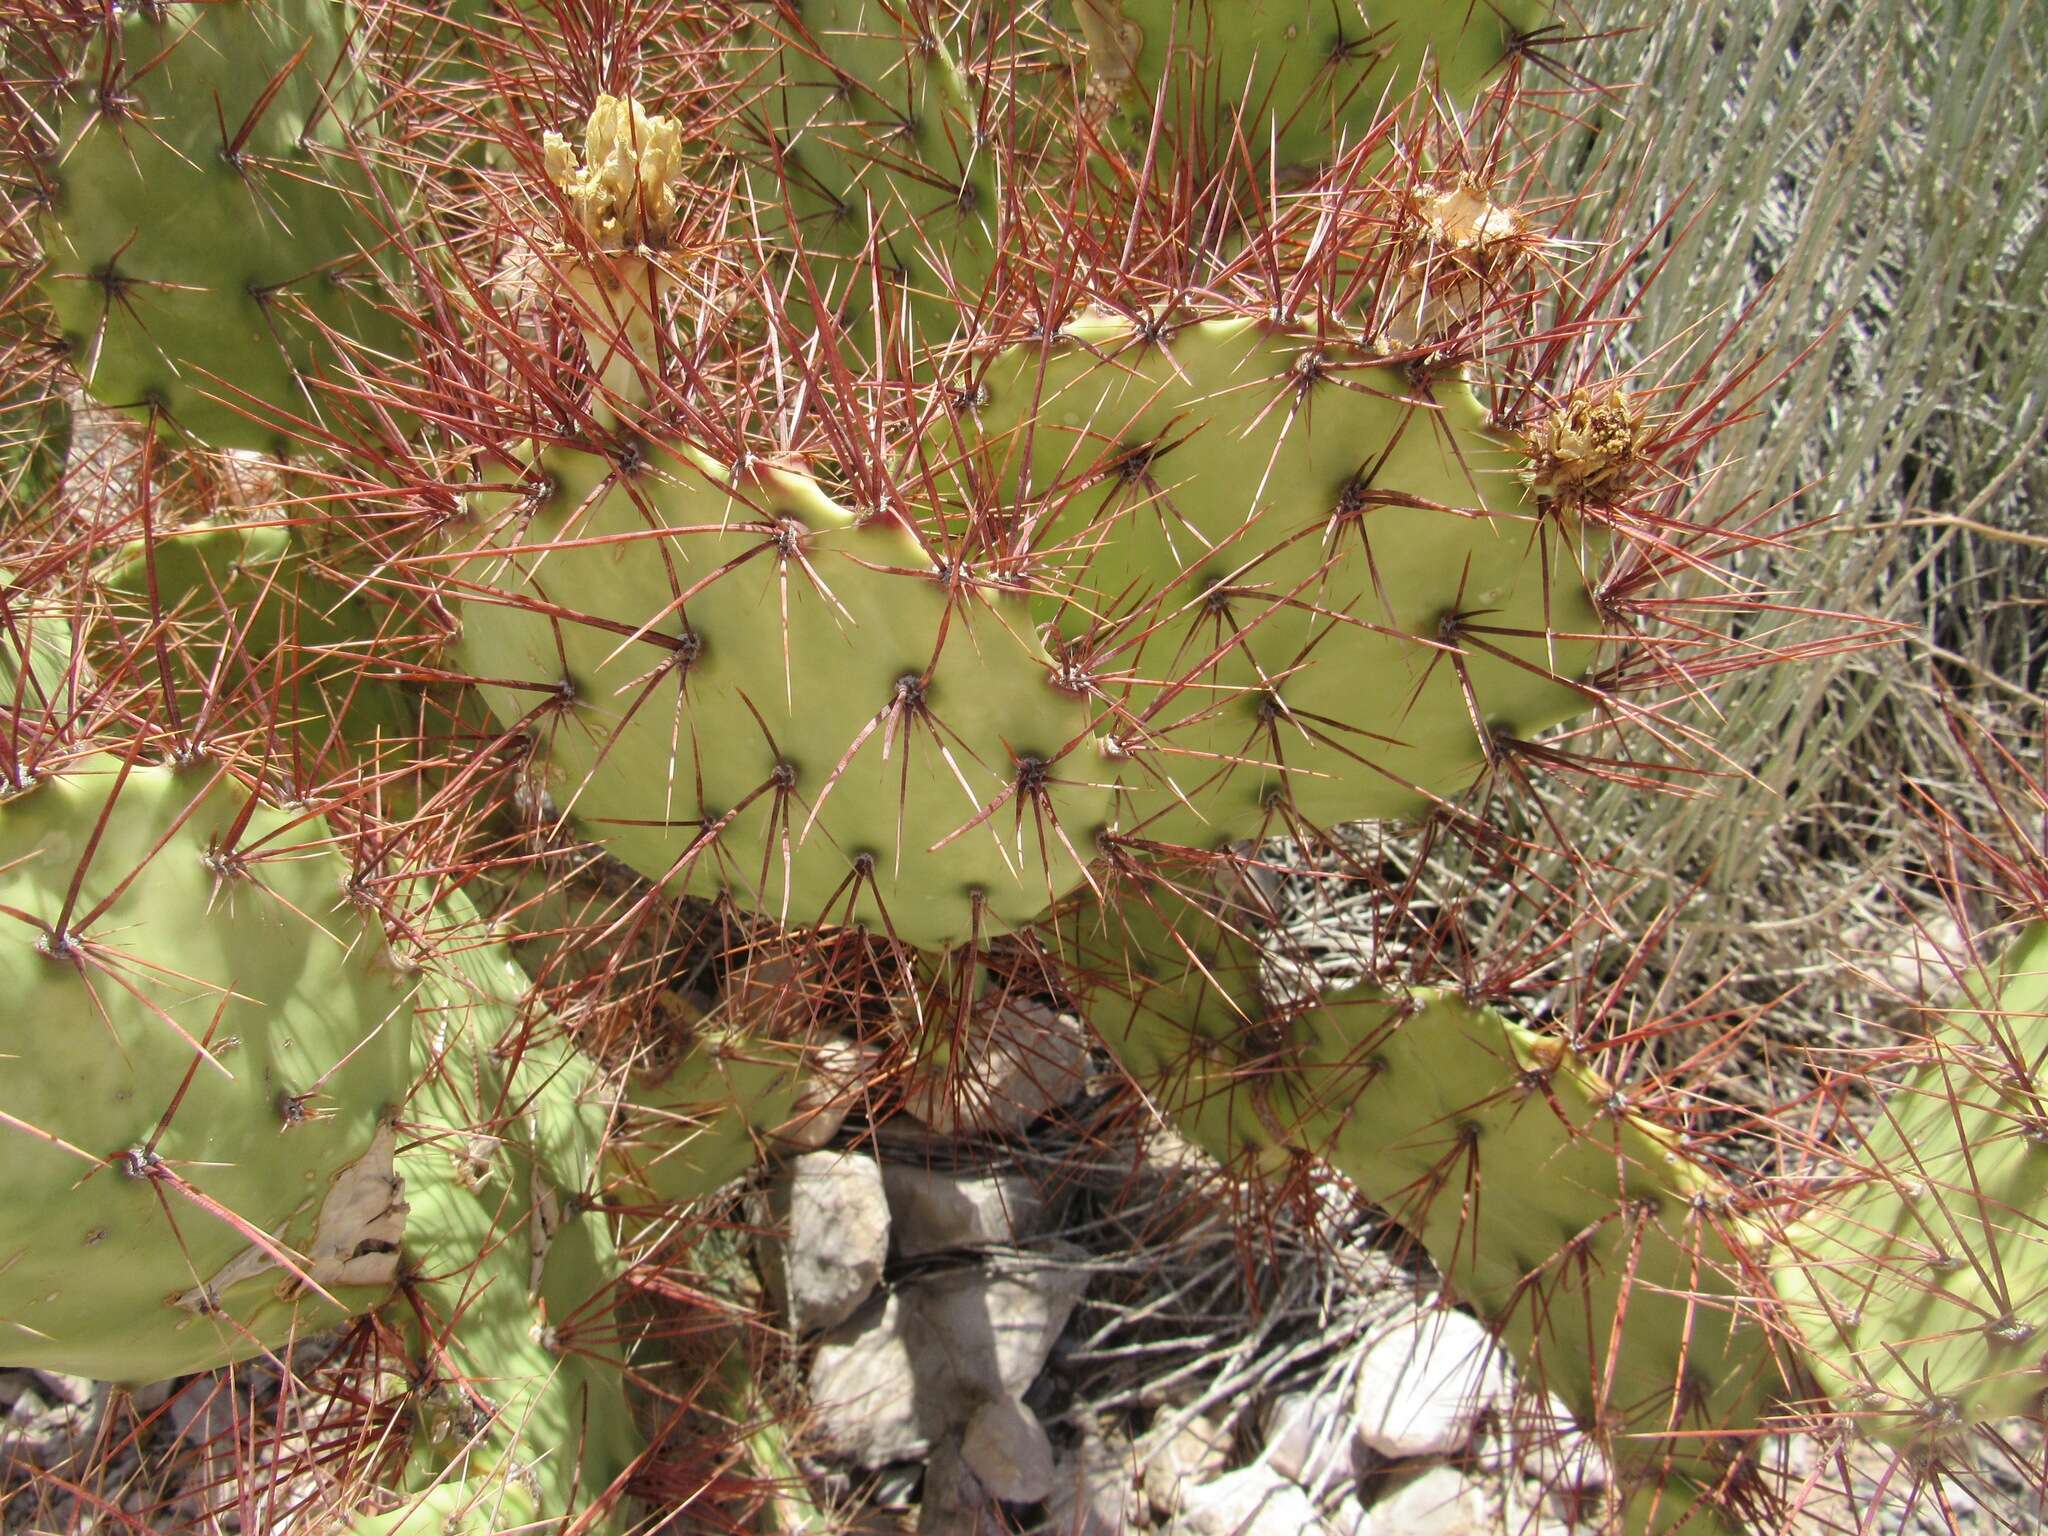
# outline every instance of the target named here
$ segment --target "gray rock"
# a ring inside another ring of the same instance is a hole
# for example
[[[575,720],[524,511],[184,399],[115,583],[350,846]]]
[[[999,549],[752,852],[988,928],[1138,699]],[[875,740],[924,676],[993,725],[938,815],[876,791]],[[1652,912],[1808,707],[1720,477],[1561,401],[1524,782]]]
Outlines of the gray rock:
[[[960,1455],[990,1495],[1005,1502],[1032,1503],[1048,1497],[1053,1483],[1052,1449],[1046,1431],[1034,1413],[1016,1398],[991,1399],[974,1409],[965,1423]]]
[[[933,1449],[925,1476],[916,1529],[919,1536],[996,1536],[1004,1524],[988,1493],[963,1457],[958,1431],[945,1436]]]
[[[1968,954],[1968,945],[1952,914],[1935,913],[1923,924],[1911,922],[1890,937],[1898,948],[1868,969],[1873,978],[1907,1000],[1933,999],[1954,988],[1958,972],[1956,956]]]
[[[805,1334],[843,1322],[868,1299],[879,1282],[887,1252],[890,1217],[876,1160],[860,1152],[801,1153],[779,1171],[771,1188],[772,1234],[762,1242],[762,1278],[772,1300],[787,1313],[793,1332]]]
[[[911,1258],[944,1251],[1008,1245],[1036,1231],[1043,1219],[1046,1201],[1037,1183],[1025,1175],[1001,1171],[952,1173],[913,1163],[891,1161],[882,1165],[882,1176],[890,1210],[892,1244],[900,1257]]]
[[[1112,1439],[1088,1432],[1072,1450],[1056,1458],[1053,1486],[1046,1500],[1048,1528],[1065,1536],[1123,1536],[1139,1524],[1140,1506],[1135,1450],[1128,1439],[1120,1436]]]
[[[1143,1488],[1155,1514],[1163,1519],[1178,1512],[1187,1487],[1210,1479],[1224,1471],[1229,1455],[1229,1436],[1211,1420],[1199,1414],[1189,1416],[1166,1410],[1138,1441],[1135,1450]]]
[[[65,1405],[81,1409],[88,1407],[95,1399],[95,1383],[89,1378],[41,1370],[27,1372],[33,1379],[37,1392],[52,1405]]]
[[[850,1111],[860,1102],[871,1068],[881,1055],[876,1049],[841,1040],[828,1040],[809,1051],[804,1076],[787,1121],[767,1131],[770,1137],[785,1147],[808,1151],[822,1149],[840,1129]]]
[[[1319,1492],[1354,1475],[1353,1449],[1357,1439],[1352,1416],[1353,1401],[1350,1393],[1332,1388],[1288,1393],[1273,1401],[1261,1417],[1266,1465],[1312,1492]]]
[[[1359,1536],[1497,1536],[1499,1520],[1484,1487],[1453,1467],[1439,1465],[1395,1489],[1370,1508],[1368,1525],[1360,1529]]]
[[[43,1384],[33,1378],[37,1373],[24,1372],[10,1403],[0,1413],[0,1469],[54,1469],[90,1448],[96,1412],[91,1395],[83,1404],[66,1400],[68,1393],[62,1388],[51,1390],[47,1398]]]
[[[1354,1493],[1347,1493],[1340,1500],[1334,1509],[1325,1515],[1324,1524],[1330,1536],[1376,1536],[1371,1513]]]
[[[1053,1345],[1089,1283],[1084,1253],[1068,1244],[1046,1244],[1032,1256],[996,1259],[931,1276],[908,1288],[917,1318],[925,1327],[918,1339],[920,1374],[930,1380],[952,1382],[959,1387],[999,1385],[1005,1395],[1021,1396],[1041,1371]]]
[[[1517,1469],[1536,1480],[1545,1488],[1545,1506],[1567,1523],[1582,1523],[1598,1512],[1602,1502],[1600,1494],[1612,1484],[1612,1468],[1599,1446],[1577,1426],[1568,1407],[1554,1396],[1537,1403],[1521,1402],[1503,1428],[1504,1437],[1515,1453]]]
[[[1086,1273],[1065,1248],[1047,1257],[994,1261],[927,1277],[873,1301],[823,1338],[809,1372],[816,1445],[821,1453],[846,1457],[871,1468],[895,1460],[925,1456],[936,1439],[960,1427],[986,1399],[1020,1397],[1035,1379],[1086,1285]]]
[[[1480,1412],[1509,1389],[1497,1346],[1477,1320],[1453,1309],[1410,1314],[1371,1339],[1361,1352],[1355,1395],[1357,1433],[1374,1450],[1395,1459],[1454,1453],[1467,1445]]]
[[[903,1100],[906,1111],[936,1133],[949,1136],[1001,1133],[1019,1130],[1051,1109],[1077,1098],[1086,1081],[1089,1036],[1079,1018],[1033,1002],[1017,999],[999,1010],[989,1009],[971,1021],[946,1063],[928,1065],[915,1076]]]
[[[1173,1530],[1186,1536],[1326,1536],[1313,1501],[1302,1488],[1268,1467],[1255,1464],[1187,1488]]]
[[[944,1417],[927,1393],[922,1403],[913,1365],[908,1318],[911,1310],[904,1291],[877,1298],[823,1337],[808,1373],[816,1449],[820,1454],[850,1458],[869,1468],[928,1453],[933,1435],[944,1432]]]

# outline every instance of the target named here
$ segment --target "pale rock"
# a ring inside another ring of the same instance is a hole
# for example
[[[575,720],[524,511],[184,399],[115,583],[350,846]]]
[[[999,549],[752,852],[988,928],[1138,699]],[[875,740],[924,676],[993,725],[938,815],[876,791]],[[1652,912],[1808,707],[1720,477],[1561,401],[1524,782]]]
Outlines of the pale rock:
[[[1361,1501],[1355,1493],[1346,1493],[1334,1508],[1324,1516],[1324,1524],[1330,1536],[1377,1536],[1372,1513]]]
[[[861,1310],[822,1338],[808,1374],[817,1452],[825,1455],[846,1457],[872,1469],[896,1460],[926,1455],[932,1435],[944,1430],[934,1403],[921,1397],[912,1356],[909,1287],[872,1300]]]
[[[1086,1081],[1089,1043],[1086,1029],[1077,1017],[1029,1000],[1015,1000],[975,1016],[948,1052],[948,1060],[924,1063],[914,1075],[903,1102],[907,1113],[944,1137],[1014,1132],[1079,1095]]]
[[[22,1383],[0,1415],[0,1469],[53,1470],[89,1449],[96,1412],[91,1396],[83,1404],[66,1400],[68,1394],[62,1389],[48,1392],[32,1373],[22,1372]]]
[[[1496,1344],[1478,1322],[1460,1311],[1444,1310],[1413,1314],[1372,1338],[1361,1352],[1355,1392],[1356,1427],[1361,1438],[1374,1450],[1394,1459],[1456,1453],[1468,1443],[1479,1413],[1507,1391],[1507,1378]]]
[[[973,1410],[964,1427],[960,1453],[967,1466],[991,1496],[1007,1503],[1032,1503],[1048,1497],[1053,1483],[1053,1462],[1051,1442],[1036,1415],[1017,1398],[991,1399]]]
[[[1325,1536],[1326,1531],[1307,1492],[1269,1467],[1255,1464],[1186,1488],[1172,1529],[1187,1536]]]
[[[879,1166],[872,1157],[855,1152],[815,1152],[798,1155],[779,1171],[771,1190],[772,1236],[763,1241],[763,1281],[772,1299],[786,1312],[793,1332],[805,1334],[841,1323],[865,1302],[878,1285],[887,1253],[890,1220]]]
[[[1545,1536],[1549,1533],[1565,1536],[1574,1531],[1595,1531],[1608,1529],[1609,1499],[1603,1486],[1577,1486],[1561,1483],[1544,1488],[1542,1501],[1543,1509],[1553,1520],[1545,1523],[1548,1532],[1538,1532],[1536,1536]]]
[[[1455,1468],[1439,1465],[1391,1491],[1370,1508],[1368,1524],[1359,1536],[1497,1536],[1499,1521],[1483,1487]]]
[[[821,1043],[806,1054],[804,1075],[787,1120],[766,1133],[784,1147],[806,1151],[820,1150],[837,1134],[850,1111],[860,1103],[863,1090],[880,1055],[877,1049],[842,1040],[831,1040]]]
[[[1069,1243],[1046,1243],[1027,1256],[995,1258],[930,1276],[909,1287],[920,1332],[915,1340],[923,1379],[989,1389],[980,1395],[1022,1395],[1043,1368],[1054,1344],[1090,1281],[1086,1254]],[[976,1399],[966,1396],[963,1417]]]
[[[36,1369],[29,1372],[40,1395],[51,1404],[60,1404],[83,1410],[94,1402],[96,1384],[89,1378]]]
[[[1605,1504],[1601,1494],[1612,1485],[1612,1467],[1603,1452],[1576,1424],[1567,1406],[1552,1396],[1533,1423],[1516,1422],[1511,1431],[1522,1446],[1522,1468],[1541,1483],[1547,1508],[1567,1524],[1597,1523]]]
[[[1332,1388],[1287,1393],[1271,1402],[1261,1416],[1266,1464],[1314,1493],[1354,1476],[1353,1450],[1357,1437],[1352,1418],[1351,1394]]]
[[[899,1257],[912,1258],[939,1252],[1009,1245],[1041,1226],[1046,1204],[1040,1185],[1024,1174],[1000,1171],[952,1173],[915,1163],[885,1162],[881,1170],[890,1210],[892,1242]]]
[[[147,1416],[163,1406],[173,1396],[173,1391],[181,1386],[180,1382],[175,1379],[139,1385],[126,1390],[131,1410],[138,1415]],[[104,1394],[106,1389],[102,1386],[95,1389],[97,1394]]]
[[[950,1433],[938,1442],[929,1458],[920,1499],[916,1530],[919,1536],[998,1536],[1004,1524],[986,1489],[964,1459],[959,1432]]]
[[[1056,1458],[1053,1487],[1046,1500],[1048,1529],[1066,1536],[1123,1536],[1139,1524],[1139,1494],[1135,1451],[1129,1439],[1119,1436],[1111,1439],[1089,1431],[1072,1450]]]
[[[1924,1001],[1954,990],[1959,973],[1968,967],[1956,958],[1968,954],[1968,944],[1953,916],[1945,912],[1934,915],[1924,923],[1908,923],[1892,938],[1897,948],[1868,969],[1874,980],[1908,1001]]]
[[[1230,1446],[1228,1434],[1207,1417],[1164,1411],[1137,1443],[1135,1452],[1140,1470],[1141,1483],[1155,1514],[1163,1518],[1175,1514],[1188,1487],[1220,1474],[1227,1465]]]
[[[1488,1416],[1467,1465],[1481,1476],[1527,1479],[1541,1490],[1545,1509],[1568,1524],[1597,1523],[1604,1504],[1603,1494],[1612,1481],[1611,1466],[1597,1445],[1578,1427],[1568,1407],[1555,1396],[1522,1395],[1510,1407]]]
[[[817,1450],[849,1458],[869,1467],[926,1455],[935,1439],[962,1426],[983,1400],[1021,1396],[1035,1380],[1088,1281],[1074,1249],[1060,1245],[1035,1258],[993,1261],[923,1278],[874,1301],[823,1337],[809,1372]]]

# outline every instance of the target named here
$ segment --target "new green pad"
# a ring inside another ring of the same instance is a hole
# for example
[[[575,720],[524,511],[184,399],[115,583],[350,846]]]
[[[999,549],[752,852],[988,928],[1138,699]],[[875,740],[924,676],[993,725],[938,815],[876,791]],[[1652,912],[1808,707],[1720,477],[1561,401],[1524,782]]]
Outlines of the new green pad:
[[[2040,1411],[2044,1326],[2048,1326],[2048,1110],[2041,1097],[2040,1072],[2048,1047],[2048,922],[2022,931],[2002,959],[1967,977],[1964,1000],[1940,1021],[1921,1066],[1881,1099],[1878,1120],[1848,1153],[1853,1184],[1793,1226],[1771,1274],[1807,1340],[1810,1358],[1830,1397],[1876,1439],[1931,1444],[1990,1420]]]
[[[1641,1507],[1636,1528],[1666,1530],[1691,1517],[1693,1494],[1726,1471],[1727,1448],[1700,1432],[1713,1424],[1761,1424],[1784,1385],[1766,1334],[1737,1302],[1758,1235],[1729,1209],[1728,1191],[1694,1162],[1674,1135],[1644,1119],[1573,1049],[1448,992],[1352,987],[1289,1015],[1268,1008],[1258,993],[1258,950],[1207,907],[1153,884],[1123,888],[1101,905],[1082,904],[1062,922],[1060,948],[1097,981],[1087,997],[1091,1022],[1152,1102],[1190,1138],[1240,1172],[1280,1173],[1301,1155],[1325,1159],[1421,1242],[1453,1292],[1489,1321],[1525,1372],[1611,1440],[1623,1473],[1675,1489],[1660,1505]]]
[[[1018,98],[961,69],[948,44],[979,47],[975,39],[943,37],[938,9],[907,10],[866,0],[816,0],[760,18],[720,45],[720,62],[750,103],[731,144],[743,153],[766,247],[786,264],[776,270],[799,316],[808,310],[814,285],[856,347],[873,348],[876,287],[895,291],[922,346],[942,345],[961,336],[995,264],[1004,194],[992,141],[1008,133]]]
[[[563,1046],[521,1042],[519,1003],[527,982],[501,945],[477,944],[475,912],[460,898],[443,906],[457,936],[422,991],[423,1073],[403,1119],[411,1142],[401,1164],[408,1208],[404,1243],[412,1296],[386,1319],[404,1330],[413,1388],[408,1489],[424,1498],[356,1524],[358,1534],[426,1529],[486,1532],[584,1516],[642,1449],[625,1397],[627,1337],[611,1318],[620,1264],[608,1218],[592,1196],[609,1107],[589,1063]],[[617,1529],[595,1520],[583,1530]]]
[[[1088,43],[1091,93],[1110,107],[1109,132],[1133,154],[1144,153],[1158,114],[1169,143],[1199,142],[1219,156],[1229,151],[1230,134],[1242,133],[1244,154],[1272,157],[1277,175],[1321,165],[1421,86],[1436,85],[1453,101],[1468,102],[1505,61],[1519,36],[1542,22],[1552,8],[1541,0],[1411,0],[1361,5],[1352,0],[1270,0],[1254,5],[1228,0],[1071,0],[1076,20]]]

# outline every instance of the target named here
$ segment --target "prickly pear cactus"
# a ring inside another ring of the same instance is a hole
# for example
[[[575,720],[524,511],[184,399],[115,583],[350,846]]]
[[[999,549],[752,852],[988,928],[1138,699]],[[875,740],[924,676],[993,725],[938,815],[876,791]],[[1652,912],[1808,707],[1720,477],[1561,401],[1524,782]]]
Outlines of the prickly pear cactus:
[[[622,1263],[601,1201],[601,1147],[610,1110],[587,1061],[565,1048],[521,1040],[518,1003],[527,981],[500,946],[480,942],[472,910],[458,898],[441,910],[465,944],[428,983],[422,1000],[419,1085],[402,1112],[410,1146],[404,1159],[406,1298],[383,1313],[406,1363],[407,1493],[395,1509],[357,1522],[357,1536],[378,1536],[434,1518],[440,1529],[485,1533],[578,1515],[615,1497],[614,1487],[643,1447],[624,1395],[630,1336],[612,1322],[613,1301]]]
[[[1030,82],[1003,75],[994,62],[1009,54],[968,27],[950,26],[942,8],[903,10],[851,0],[829,0],[770,17],[745,13],[718,51],[724,74],[760,103],[731,145],[764,214],[759,239],[795,301],[789,317],[800,326],[822,314],[865,354],[880,355],[962,342],[976,330],[976,313],[1013,217],[994,144],[1042,137]],[[992,10],[976,19],[976,29],[1014,25]],[[963,70],[959,49],[981,54],[982,70]]]
[[[1127,883],[1067,916],[1059,939],[1099,981],[1085,998],[1091,1020],[1112,1050],[1184,1132],[1230,1168],[1272,1178],[1303,1154],[1328,1162],[1416,1238],[1455,1293],[1495,1328],[1514,1359],[1541,1363],[1549,1389],[1611,1441],[1622,1472],[1653,1492],[1642,1528],[1666,1530],[1694,1510],[1684,1490],[1714,1485],[1734,1466],[1727,1447],[1698,1432],[1708,1425],[1763,1422],[1788,1389],[1757,1325],[1737,1309],[1740,1272],[1762,1252],[1764,1231],[1735,1213],[1732,1190],[1689,1156],[1677,1136],[1643,1118],[1579,1051],[1447,990],[1359,985],[1281,1008],[1261,989],[1260,952],[1249,936],[1274,915],[1257,902],[1192,901],[1163,884]],[[1666,1485],[1674,1490],[1660,1513],[1653,1504]]]
[[[130,1382],[148,1382],[252,1355],[380,1301],[396,1278],[403,1217],[394,1171],[397,1114],[411,1084],[410,984],[388,951],[381,927],[343,903],[331,860],[303,855],[325,835],[319,820],[264,807],[246,785],[213,765],[130,765],[106,754],[87,757],[0,802],[0,902],[7,928],[0,964],[16,1027],[0,1076],[0,1109],[11,1189],[0,1225],[0,1360]]]
[[[42,285],[77,373],[94,398],[216,446],[280,450],[303,433],[292,423],[327,421],[338,404],[307,379],[333,366],[336,339],[393,356],[404,346],[402,323],[380,305],[380,252],[391,209],[351,138],[367,104],[346,52],[355,16],[342,0],[214,0],[205,4],[146,4],[76,27],[52,25],[46,43],[63,75],[44,178]]]
[[[1072,0],[1073,16],[1088,45],[1088,98],[1112,138],[1138,153],[1156,131],[1212,154],[1247,153],[1269,163],[1277,176],[1299,176],[1371,132],[1420,80],[1433,80],[1451,100],[1469,101],[1531,32],[1553,18],[1547,0],[1499,0],[1469,5],[1423,0],[1373,6],[1326,6],[1294,0],[1251,6],[1222,5],[1212,0]],[[1242,147],[1230,143],[1234,131],[1244,133]]]
[[[1788,1229],[1604,1073],[1593,1043],[1514,1022],[1515,982],[1392,975],[1314,999],[1272,985],[1276,904],[1223,894],[1275,837],[1344,863],[1338,824],[1366,817],[1458,828],[1513,883],[1552,769],[1662,775],[1547,733],[1578,718],[1680,745],[1653,701],[1742,663],[1711,627],[1734,609],[1755,652],[1785,611],[1716,574],[1769,536],[1695,521],[1688,501],[1733,388],[1706,375],[1613,375],[1612,316],[1638,254],[1598,252],[1517,146],[1513,86],[1556,29],[1550,6],[1078,0],[1068,11],[957,5],[727,7],[226,0],[68,12],[48,37],[40,171],[43,316],[89,393],[168,431],[87,499],[62,496],[42,398],[0,402],[0,489],[33,509],[2,549],[0,976],[27,1030],[0,1050],[0,1126],[15,1184],[0,1216],[0,1360],[137,1380],[233,1361],[344,1320],[376,1453],[357,1531],[626,1528],[625,1494],[652,1458],[626,1396],[654,1349],[625,1304],[679,1206],[718,1190],[800,1120],[820,1046],[843,1047],[878,1113],[976,1069],[961,1023],[989,998],[1082,1008],[1146,1101],[1233,1171],[1276,1181],[1325,1162],[1409,1229],[1457,1291],[1612,1451],[1630,1530],[1704,1529],[1743,1513],[1755,1439],[1797,1406],[1867,1418],[1917,1457],[1960,1425],[2034,1405],[2033,1068],[2041,930],[1980,977],[1859,1151],[1873,1174]],[[166,519],[154,469],[205,444],[326,453],[277,518]],[[627,954],[652,904],[697,901],[723,925],[719,1004],[611,1022],[614,982],[663,991],[668,953]],[[531,845],[553,813],[640,877],[632,913],[580,917]],[[541,917],[535,991],[471,909],[475,890]],[[780,943],[811,950],[766,983],[732,962]],[[432,222],[414,227],[375,164],[406,169]],[[403,324],[380,284],[402,265],[417,285]],[[417,681],[460,696],[430,718]]]
[[[63,698],[73,669],[74,655],[70,626],[60,606],[38,599],[32,586],[24,586],[8,571],[0,568],[0,707],[31,715],[55,708]]]
[[[1493,427],[1466,380],[1455,375],[1418,383],[1366,346],[1251,320],[1210,321],[1143,335],[1127,321],[1078,319],[1047,348],[1014,347],[993,360],[974,397],[981,452],[1003,469],[1008,503],[1043,509],[1028,535],[1041,577],[1033,602],[1065,665],[1093,696],[1115,701],[1107,733],[1119,763],[1120,828],[1150,841],[1208,847],[1259,835],[1293,816],[1312,825],[1413,814],[1467,787],[1489,762],[1493,735],[1522,739],[1582,711],[1601,624],[1587,581],[1608,541],[1566,506],[1544,508],[1532,488],[1524,442]]]
[[[1771,1266],[1775,1285],[1801,1322],[1822,1387],[1869,1435],[1933,1453],[1974,1425],[2036,1411],[2042,1399],[2039,1337],[2048,1290],[2039,1218],[2048,1205],[2047,1129],[2038,1078],[2048,1027],[2048,924],[2036,922],[1962,982],[1963,998],[1937,1021],[1925,1060],[1882,1101],[1878,1118],[1851,1153],[1848,1191],[1818,1206],[1790,1229]]]
[[[245,517],[236,521],[189,525],[126,542],[97,573],[99,591],[114,621],[100,637],[103,646],[159,658],[159,685],[176,699],[180,722],[196,723],[256,702],[287,779],[304,779],[308,763],[381,775],[381,795],[391,809],[418,797],[412,771],[432,755],[432,743],[454,730],[465,700],[402,682],[409,664],[432,671],[433,647],[412,636],[403,655],[383,647],[381,633],[405,626],[385,607],[363,598],[336,550],[327,559],[311,547],[315,530]]]
[[[789,923],[860,923],[914,945],[943,946],[1025,923],[1079,881],[1110,799],[1085,700],[1059,690],[1022,597],[978,582],[891,517],[860,519],[828,499],[809,477],[762,466],[740,481],[702,455],[630,440],[614,459],[553,448],[537,457],[527,495],[481,495],[459,575],[463,655],[502,720],[528,722],[552,799],[645,875],[693,894],[724,895]]]

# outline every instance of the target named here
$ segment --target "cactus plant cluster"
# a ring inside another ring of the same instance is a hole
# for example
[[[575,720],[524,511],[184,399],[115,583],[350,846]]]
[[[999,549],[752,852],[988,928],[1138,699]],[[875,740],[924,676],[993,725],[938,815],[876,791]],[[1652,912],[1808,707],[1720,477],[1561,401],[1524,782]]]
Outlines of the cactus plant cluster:
[[[965,1020],[1021,994],[1077,1006],[1146,1101],[1237,1174],[1273,1180],[1321,1160],[1411,1231],[1455,1290],[1615,1454],[1631,1529],[1736,1529],[1755,1512],[1752,1440],[1821,1417],[1915,1448],[2036,1403],[2039,925],[1974,976],[1847,1179],[1788,1222],[1607,1077],[1585,1041],[1512,1018],[1519,984],[1390,978],[1304,1001],[1275,984],[1263,844],[1330,850],[1340,822],[1404,821],[1512,851],[1572,774],[1666,776],[1690,742],[1660,701],[1767,655],[1768,601],[1703,587],[1767,536],[1693,515],[1716,424],[1743,410],[1748,378],[1623,372],[1601,345],[1636,253],[1573,243],[1570,198],[1532,179],[1530,76],[1566,71],[1571,19],[1534,3],[1344,7],[1080,0],[1055,12],[944,4],[407,6],[391,0],[67,7],[9,59],[35,282],[15,298],[48,381],[141,421],[131,472],[99,481],[7,468],[0,968],[25,1030],[0,1061],[11,1193],[0,1216],[0,1360],[138,1382],[268,1354],[343,1323],[368,1361],[359,1531],[627,1528],[679,1416],[635,1410],[664,1342],[630,1301],[674,1274],[676,1212],[846,1107],[819,1063],[860,1043],[898,1078],[944,1071]],[[658,930],[683,905],[716,918],[704,1007],[676,1010]],[[559,875],[563,829],[597,849],[634,894],[608,905]],[[887,1108],[882,1071],[851,1095]]]

